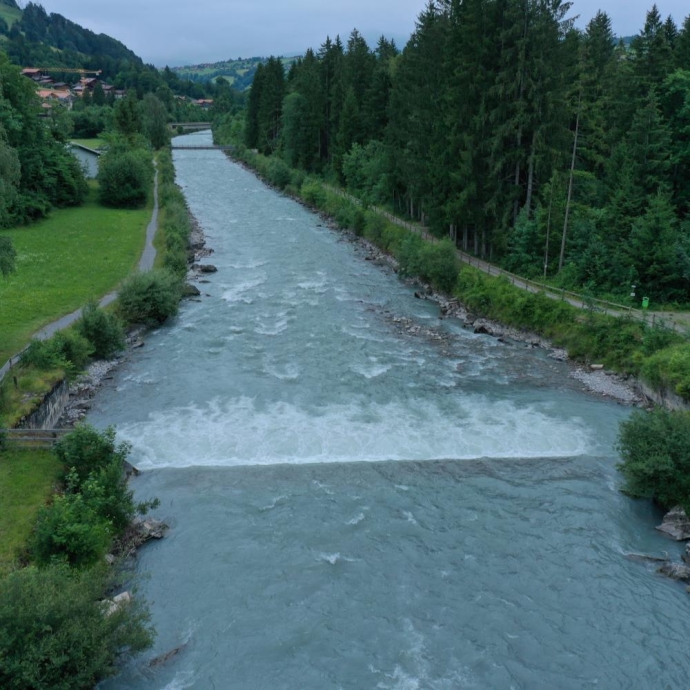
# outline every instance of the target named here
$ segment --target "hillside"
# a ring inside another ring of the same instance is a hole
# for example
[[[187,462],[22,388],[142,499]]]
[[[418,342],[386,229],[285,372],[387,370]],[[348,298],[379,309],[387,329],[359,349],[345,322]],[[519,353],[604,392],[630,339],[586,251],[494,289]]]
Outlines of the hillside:
[[[16,4],[14,0],[0,0],[0,29],[2,29],[2,22],[4,21],[8,30],[12,27],[14,23],[21,19],[22,12]]]
[[[0,0],[0,34],[2,49],[6,51],[13,63],[23,66],[81,67],[102,69],[105,77],[114,77],[125,63],[138,67],[143,66],[143,60],[119,41],[104,34],[97,34],[56,13],[48,14],[40,4],[29,2],[22,12],[13,0]]]
[[[210,82],[221,76],[228,80],[229,84],[239,91],[246,90],[251,84],[259,64],[265,64],[269,58],[259,57],[231,59],[214,63],[209,63],[173,68],[174,72],[182,79],[188,79],[195,82]],[[289,68],[292,63],[299,59],[297,56],[280,58],[285,69]]]

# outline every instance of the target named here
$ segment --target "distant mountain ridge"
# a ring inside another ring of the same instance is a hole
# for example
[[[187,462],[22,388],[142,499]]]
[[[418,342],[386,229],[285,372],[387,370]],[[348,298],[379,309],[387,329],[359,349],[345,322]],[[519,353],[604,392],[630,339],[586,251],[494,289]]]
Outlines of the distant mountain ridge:
[[[218,76],[226,79],[232,87],[239,91],[245,91],[253,81],[256,70],[259,64],[265,64],[269,59],[265,57],[253,57],[249,58],[239,58],[216,62],[171,68],[180,78],[202,83],[214,81]],[[298,60],[300,56],[280,57],[286,70],[294,62]]]

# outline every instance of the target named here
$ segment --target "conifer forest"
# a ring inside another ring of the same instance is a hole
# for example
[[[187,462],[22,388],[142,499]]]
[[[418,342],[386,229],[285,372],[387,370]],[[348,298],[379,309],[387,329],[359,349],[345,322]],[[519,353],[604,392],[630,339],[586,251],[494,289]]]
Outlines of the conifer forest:
[[[607,13],[600,11],[580,30],[570,3],[559,0],[432,0],[418,17],[414,33],[402,50],[383,36],[372,49],[355,29],[345,43],[327,38],[317,51],[310,50],[286,72],[277,58],[259,67],[247,103],[242,143],[265,154],[279,154],[288,165],[338,181],[367,203],[388,206],[428,225],[434,234],[453,238],[458,247],[523,275],[598,294],[626,298],[636,290],[660,303],[688,303],[690,294],[690,15],[681,26],[652,7],[640,32],[630,39],[617,39]]]

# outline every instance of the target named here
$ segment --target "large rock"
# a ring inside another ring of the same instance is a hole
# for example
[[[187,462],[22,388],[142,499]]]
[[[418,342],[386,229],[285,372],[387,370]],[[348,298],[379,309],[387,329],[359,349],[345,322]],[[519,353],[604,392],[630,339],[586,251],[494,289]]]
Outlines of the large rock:
[[[161,539],[165,536],[168,526],[163,522],[154,518],[148,518],[144,519],[135,519],[134,522],[138,531],[142,538],[142,543],[151,539]]]
[[[664,517],[661,525],[657,526],[656,529],[666,534],[672,538],[678,541],[690,540],[690,520],[681,506],[676,506],[669,511]]]
[[[182,296],[185,297],[191,297],[200,296],[200,290],[195,286],[189,283],[185,283],[183,287]]]
[[[666,562],[658,568],[658,572],[676,581],[690,582],[690,566],[679,563]]]
[[[123,607],[131,604],[133,598],[130,592],[125,591],[111,599],[113,600],[107,599],[102,601],[103,608],[105,616],[109,616],[115,613]]]

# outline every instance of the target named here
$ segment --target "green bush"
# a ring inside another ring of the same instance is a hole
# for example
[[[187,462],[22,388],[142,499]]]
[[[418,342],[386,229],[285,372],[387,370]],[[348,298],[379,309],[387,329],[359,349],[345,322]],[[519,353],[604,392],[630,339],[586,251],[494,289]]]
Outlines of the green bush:
[[[93,351],[92,344],[78,332],[71,330],[66,330],[58,333],[49,339],[45,340],[33,340],[21,357],[22,364],[26,366],[32,366],[37,369],[45,371],[53,369],[63,369],[69,377],[83,368]]]
[[[94,352],[94,347],[91,341],[76,330],[69,329],[58,333],[51,339],[55,342],[55,347],[59,349],[69,364],[68,369],[75,371],[82,370]]]
[[[122,151],[118,149],[108,153],[100,158],[98,178],[99,184],[99,196],[101,203],[107,206],[119,208],[137,208],[146,204],[148,193],[152,178],[152,166],[148,152],[141,150]]]
[[[95,301],[91,301],[83,308],[81,316],[75,326],[77,332],[93,346],[93,356],[100,359],[108,359],[124,348],[125,341],[123,328],[119,320],[116,316],[101,309]]]
[[[42,340],[34,339],[25,351],[21,354],[21,363],[26,366],[32,366],[40,370],[47,370],[61,368],[65,368],[68,364],[60,348],[56,347],[56,343],[52,339],[46,340]]]
[[[133,274],[124,282],[120,291],[118,301],[118,310],[127,323],[131,324],[140,323],[150,325],[159,325],[165,322],[168,318],[177,314],[182,290],[181,281],[171,272],[165,269]]]
[[[74,572],[64,565],[56,565],[39,570],[32,567],[15,571],[0,579],[0,687],[10,690],[81,690],[94,687],[99,681],[115,673],[117,660],[123,656],[143,651],[152,645],[153,631],[149,623],[150,617],[143,605],[135,600],[106,617],[101,601],[104,592],[113,585],[102,568]]]
[[[424,242],[420,259],[422,276],[429,281],[438,289],[449,294],[455,285],[459,271],[455,248],[450,240],[445,239],[439,242],[433,243]]]
[[[303,183],[301,190],[302,198],[308,203],[319,209],[323,207],[326,201],[326,193],[321,184],[317,180],[309,179]]]
[[[690,512],[690,415],[686,412],[674,412],[663,409],[657,409],[650,413],[637,410],[619,426],[618,449],[623,460],[618,466],[625,479],[624,492],[633,497],[651,498],[665,508],[680,505]]]
[[[125,443],[116,444],[114,428],[110,427],[102,432],[87,424],[79,424],[68,434],[59,439],[54,448],[56,455],[65,469],[65,476],[73,471],[80,482],[85,481],[92,473],[96,473],[107,467],[115,460],[123,467],[131,447]]]
[[[668,388],[684,398],[690,400],[690,343],[674,345],[659,351],[650,356],[642,365],[641,375],[644,380],[657,390]]]
[[[92,565],[104,557],[108,550],[112,535],[110,524],[98,516],[96,512],[79,493],[56,496],[52,504],[40,509],[34,531],[30,538],[28,548],[34,562],[41,567],[56,561],[63,561],[72,567],[84,567]]]
[[[284,189],[291,181],[291,175],[290,168],[278,157],[275,156],[270,158],[266,174],[268,180],[279,189]]]

